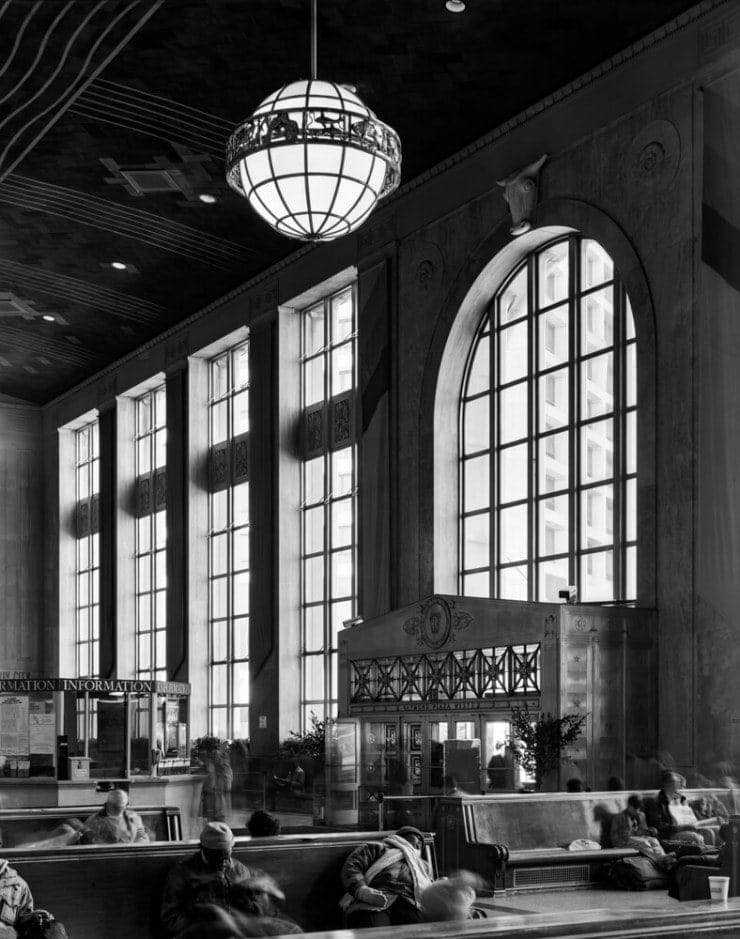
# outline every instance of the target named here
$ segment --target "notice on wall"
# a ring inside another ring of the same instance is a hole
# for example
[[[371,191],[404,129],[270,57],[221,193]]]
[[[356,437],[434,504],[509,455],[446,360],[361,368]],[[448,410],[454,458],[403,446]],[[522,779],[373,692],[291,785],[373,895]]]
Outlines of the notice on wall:
[[[27,697],[22,697],[10,694],[2,694],[0,698],[0,755],[12,755],[16,756],[29,754],[29,702]]]
[[[56,741],[54,704],[53,699],[42,696],[31,696],[29,703],[29,722],[30,752],[34,754],[54,754]]]

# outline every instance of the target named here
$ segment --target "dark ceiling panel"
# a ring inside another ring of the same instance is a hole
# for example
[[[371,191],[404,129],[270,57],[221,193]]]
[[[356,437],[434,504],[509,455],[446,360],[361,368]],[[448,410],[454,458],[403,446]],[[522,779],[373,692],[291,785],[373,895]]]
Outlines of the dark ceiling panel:
[[[229,291],[298,247],[269,230],[226,185],[222,153],[229,133],[270,91],[308,73],[309,0],[97,0],[61,0],[57,3],[12,1],[0,7],[0,222],[0,393],[43,403]],[[693,4],[682,0],[543,2],[539,0],[470,0],[467,14],[447,14],[441,0],[319,0],[319,76],[355,85],[365,102],[401,134],[404,152],[403,181],[408,181]],[[126,270],[114,270],[112,261],[125,262]],[[204,205],[201,194],[217,199]]]

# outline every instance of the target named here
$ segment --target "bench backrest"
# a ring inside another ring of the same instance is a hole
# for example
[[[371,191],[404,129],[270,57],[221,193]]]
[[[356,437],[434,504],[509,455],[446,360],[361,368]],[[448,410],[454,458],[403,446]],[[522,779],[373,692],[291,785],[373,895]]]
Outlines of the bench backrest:
[[[513,850],[564,848],[577,839],[589,839],[607,848],[611,816],[625,808],[629,792],[609,792],[514,794],[441,800],[438,813],[437,836],[438,851],[443,872],[464,863],[465,845],[504,844]],[[740,793],[734,790],[709,789],[695,790],[684,789],[684,793],[690,802],[709,793],[719,799],[731,815],[735,810],[735,799]],[[656,790],[638,793],[645,798],[655,798]]]
[[[0,845],[4,849],[34,845],[40,847],[45,839],[53,837],[61,825],[69,820],[76,820],[83,823],[94,813],[100,809],[100,805],[56,808],[0,810]],[[151,841],[182,841],[182,834],[180,808],[171,806],[131,806],[140,815]]]
[[[70,847],[54,851],[24,852],[22,848],[5,852],[9,862],[29,884],[37,907],[51,910],[76,939],[147,939],[162,936],[159,915],[163,885],[168,871],[178,861],[186,858],[199,848],[194,843]],[[354,832],[323,835],[289,835],[255,840],[237,839],[233,855],[248,867],[259,868],[274,877],[285,892],[284,912],[307,931],[340,928],[342,924],[338,903],[343,893],[339,878],[341,868],[346,858],[358,845],[385,837],[388,833]],[[436,859],[433,835],[426,835],[425,849],[436,873]]]

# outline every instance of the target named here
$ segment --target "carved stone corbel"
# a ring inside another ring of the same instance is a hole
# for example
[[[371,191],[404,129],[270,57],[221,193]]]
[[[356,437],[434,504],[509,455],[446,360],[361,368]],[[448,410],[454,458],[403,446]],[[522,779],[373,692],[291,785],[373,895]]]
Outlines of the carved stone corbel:
[[[540,158],[503,179],[497,180],[497,184],[504,189],[503,197],[509,206],[512,222],[510,233],[515,236],[521,235],[532,229],[535,211],[538,199],[538,190],[539,172],[548,158],[549,154],[543,154]]]

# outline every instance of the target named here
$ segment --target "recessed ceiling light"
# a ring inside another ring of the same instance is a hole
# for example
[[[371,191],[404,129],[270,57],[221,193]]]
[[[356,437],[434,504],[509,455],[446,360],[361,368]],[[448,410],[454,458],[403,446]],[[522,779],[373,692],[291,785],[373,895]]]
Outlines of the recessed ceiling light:
[[[463,0],[446,0],[445,6],[448,11],[454,13],[460,13],[466,10],[467,3]]]
[[[111,261],[111,265],[114,269],[119,270],[125,270],[127,266],[124,262],[116,261],[112,262]]]
[[[49,322],[55,322],[55,317],[52,315],[46,314],[42,316],[42,320]]]
[[[216,202],[216,197],[210,194],[203,193],[199,195],[200,201],[206,204],[212,204]]]

